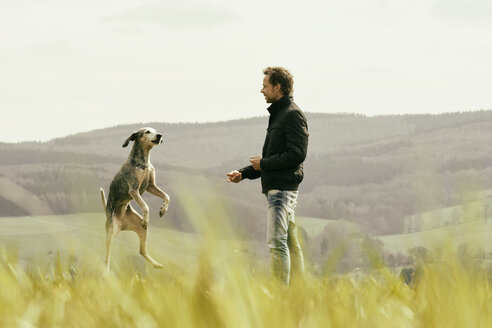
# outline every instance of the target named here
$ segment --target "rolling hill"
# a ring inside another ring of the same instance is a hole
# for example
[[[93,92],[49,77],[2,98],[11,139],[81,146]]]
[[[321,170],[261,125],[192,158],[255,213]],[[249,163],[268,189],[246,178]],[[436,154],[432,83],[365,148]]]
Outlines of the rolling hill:
[[[308,157],[305,163],[305,179],[301,186],[297,211],[300,216],[353,222],[372,235],[396,234],[408,231],[408,217],[446,207],[458,206],[474,200],[469,196],[478,191],[492,188],[492,110],[434,115],[409,115],[369,117],[349,114],[325,114],[307,113],[310,135]],[[267,120],[266,116],[240,120],[199,124],[174,124],[151,122],[107,128],[55,139],[47,142],[0,143],[0,216],[15,216],[88,212],[100,212],[102,208],[98,193],[99,186],[107,189],[112,178],[130,150],[120,146],[130,133],[141,126],[152,126],[165,135],[164,143],[152,151],[151,158],[157,170],[157,183],[171,195],[172,201],[166,220],[159,221],[162,227],[172,227],[185,231],[191,230],[185,209],[209,194],[215,195],[230,207],[232,221],[256,239],[262,240],[264,236],[265,201],[259,190],[259,181],[247,181],[234,185],[225,183],[225,172],[248,165],[248,156],[259,153],[263,142]],[[147,195],[146,200],[152,210],[160,207],[159,200]],[[183,202],[182,193],[193,194],[187,202]]]

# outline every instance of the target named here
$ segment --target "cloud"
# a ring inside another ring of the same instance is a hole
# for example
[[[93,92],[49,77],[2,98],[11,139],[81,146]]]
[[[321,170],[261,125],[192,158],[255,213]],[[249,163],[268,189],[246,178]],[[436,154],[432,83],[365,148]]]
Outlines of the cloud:
[[[158,1],[156,2],[150,2],[117,14],[104,17],[104,21],[108,22],[127,23],[155,23],[175,27],[199,27],[219,25],[226,23],[231,23],[243,19],[237,12],[225,7],[197,2],[184,2]]]

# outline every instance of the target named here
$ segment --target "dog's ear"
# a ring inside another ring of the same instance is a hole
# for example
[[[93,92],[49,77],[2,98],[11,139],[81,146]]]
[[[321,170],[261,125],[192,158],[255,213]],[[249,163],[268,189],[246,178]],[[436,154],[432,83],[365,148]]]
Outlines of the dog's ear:
[[[123,148],[128,146],[129,142],[132,141],[136,140],[137,134],[138,136],[138,131],[133,132],[128,138],[127,138],[122,146]]]

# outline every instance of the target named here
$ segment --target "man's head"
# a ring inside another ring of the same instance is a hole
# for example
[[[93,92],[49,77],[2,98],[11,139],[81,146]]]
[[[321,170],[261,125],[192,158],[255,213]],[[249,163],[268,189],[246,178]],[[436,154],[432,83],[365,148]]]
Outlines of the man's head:
[[[265,96],[266,103],[273,103],[281,98],[286,95],[290,95],[293,91],[293,77],[291,73],[286,69],[281,67],[268,67],[262,71],[265,76],[263,80],[263,87],[260,92]]]

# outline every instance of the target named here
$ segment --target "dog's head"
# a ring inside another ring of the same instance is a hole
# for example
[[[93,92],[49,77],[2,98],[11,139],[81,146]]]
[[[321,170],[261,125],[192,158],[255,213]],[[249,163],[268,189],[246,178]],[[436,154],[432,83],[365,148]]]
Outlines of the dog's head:
[[[133,132],[125,141],[122,147],[127,147],[130,141],[137,142],[145,146],[152,147],[159,144],[163,142],[162,134],[157,133],[155,129],[149,127],[145,127]]]

